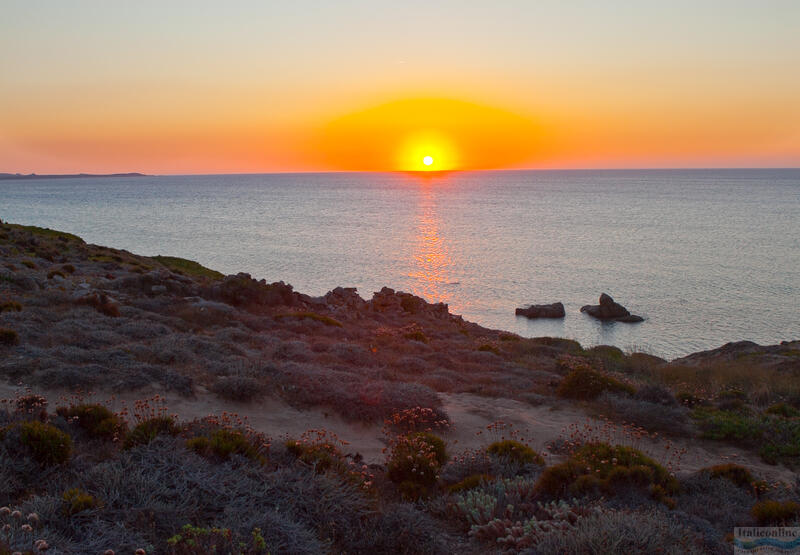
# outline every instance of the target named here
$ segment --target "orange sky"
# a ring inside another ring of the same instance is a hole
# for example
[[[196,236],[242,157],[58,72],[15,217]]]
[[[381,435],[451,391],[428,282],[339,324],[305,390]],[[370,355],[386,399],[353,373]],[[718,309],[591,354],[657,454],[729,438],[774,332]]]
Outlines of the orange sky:
[[[11,1],[6,4],[0,28],[0,172],[95,172],[202,173],[289,171],[526,168],[800,166],[800,3],[790,1],[624,2],[505,2],[501,4],[341,2],[337,3],[187,2]],[[421,163],[427,154],[435,160],[428,168]]]

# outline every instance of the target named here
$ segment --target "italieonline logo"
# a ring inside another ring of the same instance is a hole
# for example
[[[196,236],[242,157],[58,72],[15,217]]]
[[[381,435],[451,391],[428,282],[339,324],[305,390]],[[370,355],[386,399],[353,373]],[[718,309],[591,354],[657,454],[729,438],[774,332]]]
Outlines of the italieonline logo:
[[[800,527],[735,527],[734,532],[734,554],[757,554],[761,555],[770,554],[800,554]]]

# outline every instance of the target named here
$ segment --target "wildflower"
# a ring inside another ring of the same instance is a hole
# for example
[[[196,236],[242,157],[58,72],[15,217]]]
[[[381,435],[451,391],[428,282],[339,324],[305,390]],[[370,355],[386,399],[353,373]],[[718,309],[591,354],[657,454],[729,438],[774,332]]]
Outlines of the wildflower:
[[[0,508],[0,515],[5,516],[11,513],[11,509],[9,507],[5,506],[1,507]]]
[[[36,540],[35,544],[34,544],[37,550],[41,552],[43,552],[49,549],[49,545],[47,541],[43,539],[38,539],[40,540]]]
[[[38,525],[40,521],[39,516],[35,513],[30,513],[27,517],[28,522],[32,525]]]
[[[115,554],[114,550],[110,549],[106,549],[108,550],[105,550],[103,555],[115,555]]]
[[[20,530],[24,532],[31,533],[32,533],[33,529],[29,524],[25,524],[20,527]]]
[[[140,548],[135,551],[135,555],[146,555],[146,554],[145,550]]]
[[[19,519],[22,519],[22,513],[18,510],[16,510],[11,513],[11,517]]]

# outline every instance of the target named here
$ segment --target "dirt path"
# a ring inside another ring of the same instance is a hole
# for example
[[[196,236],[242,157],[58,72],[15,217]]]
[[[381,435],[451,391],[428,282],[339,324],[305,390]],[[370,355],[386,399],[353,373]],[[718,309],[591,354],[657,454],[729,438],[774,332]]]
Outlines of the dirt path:
[[[483,447],[495,438],[486,430],[488,425],[498,421],[513,425],[535,449],[546,453],[548,443],[562,436],[562,431],[573,424],[601,426],[602,422],[590,418],[577,406],[557,402],[552,405],[532,406],[518,401],[501,398],[492,399],[470,394],[441,394],[445,408],[453,423],[453,428],[445,436],[453,451]],[[361,453],[367,462],[383,462],[381,425],[368,425],[346,421],[334,414],[318,409],[300,411],[275,398],[267,398],[260,402],[246,404],[220,401],[216,396],[201,391],[194,399],[164,394],[169,412],[178,415],[180,419],[189,420],[224,411],[246,417],[252,427],[275,438],[287,435],[296,437],[306,430],[323,428],[336,433],[339,438],[349,443],[347,451]],[[711,465],[727,462],[738,462],[752,469],[759,476],[770,481],[792,482],[796,477],[795,473],[781,466],[771,466],[764,463],[754,454],[723,443],[680,438],[673,441],[675,447],[688,450],[680,460],[679,472],[692,472]],[[660,440],[641,440],[636,446],[660,461],[664,460],[664,443]],[[111,406],[117,411],[126,403],[130,408],[136,400],[145,397],[141,393],[117,395]],[[12,398],[20,388],[0,383],[0,398]],[[52,406],[66,393],[61,391],[38,392],[47,397]],[[96,394],[91,401],[100,402],[108,400],[110,395]],[[558,460],[558,455],[548,455],[551,460]]]

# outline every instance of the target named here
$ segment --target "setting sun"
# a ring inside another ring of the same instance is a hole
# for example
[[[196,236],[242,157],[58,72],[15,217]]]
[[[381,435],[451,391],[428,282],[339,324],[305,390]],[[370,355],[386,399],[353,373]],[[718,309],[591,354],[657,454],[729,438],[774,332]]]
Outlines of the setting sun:
[[[434,160],[433,159],[432,157],[428,155],[423,158],[423,164],[426,166],[430,166],[432,165]]]

